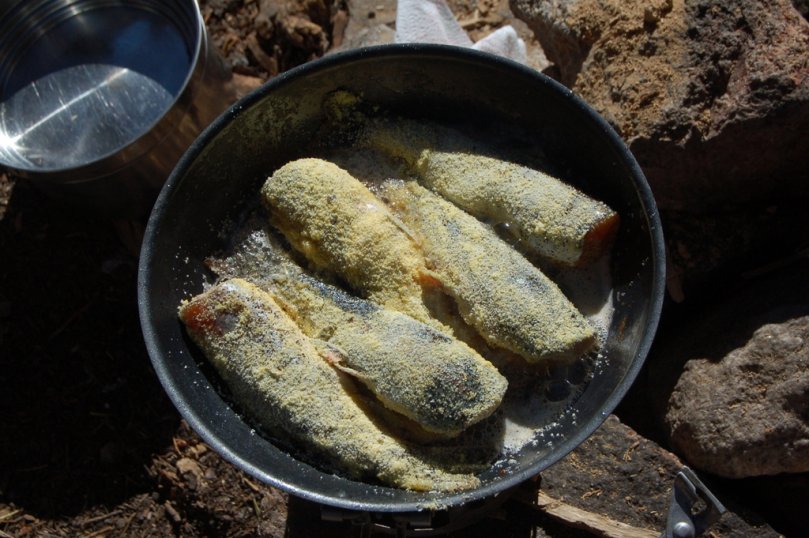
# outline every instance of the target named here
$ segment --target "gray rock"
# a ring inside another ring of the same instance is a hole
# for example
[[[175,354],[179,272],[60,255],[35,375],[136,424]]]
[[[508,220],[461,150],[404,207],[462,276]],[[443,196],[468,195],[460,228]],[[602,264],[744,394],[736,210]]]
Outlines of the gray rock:
[[[757,330],[747,344],[715,362],[708,359],[694,359],[689,361],[672,394],[666,418],[672,444],[694,466],[721,476],[734,478],[809,471],[809,315],[777,324],[766,325]]]
[[[747,476],[761,473],[769,463],[756,461],[760,450],[776,451],[772,463],[780,462],[788,434],[799,441],[801,433],[806,439],[809,420],[806,397],[796,390],[807,367],[806,349],[809,330],[801,326],[809,316],[809,259],[799,259],[742,280],[726,292],[707,300],[707,304],[669,310],[635,389],[636,396],[649,404],[657,426],[677,453],[695,467],[727,476]],[[802,337],[804,348],[790,353],[789,345]],[[761,413],[769,413],[768,423],[762,425]],[[809,460],[809,455],[804,454],[804,466]]]

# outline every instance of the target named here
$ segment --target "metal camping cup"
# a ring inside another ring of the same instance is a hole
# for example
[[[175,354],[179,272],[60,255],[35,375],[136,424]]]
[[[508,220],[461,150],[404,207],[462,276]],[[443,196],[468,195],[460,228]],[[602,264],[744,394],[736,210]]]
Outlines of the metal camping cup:
[[[233,101],[224,84],[230,75],[210,45],[197,2],[193,0],[0,0],[0,165],[35,183],[40,189],[63,200],[78,203],[114,217],[131,218],[145,216],[168,174],[195,137]]]

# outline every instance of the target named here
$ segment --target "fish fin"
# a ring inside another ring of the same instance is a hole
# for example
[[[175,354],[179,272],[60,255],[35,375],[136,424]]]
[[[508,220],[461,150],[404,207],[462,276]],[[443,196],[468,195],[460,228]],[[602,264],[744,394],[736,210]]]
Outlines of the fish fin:
[[[419,245],[419,242],[414,234],[401,219],[391,212],[390,212],[389,216],[392,223],[406,235],[411,241],[417,245]]]
[[[346,365],[345,361],[346,353],[339,347],[322,340],[314,338],[312,340],[321,357],[331,366],[351,377],[355,378],[364,383],[369,380],[366,375]]]
[[[418,270],[417,280],[423,287],[443,289],[445,284],[439,274],[425,267]]]
[[[278,305],[285,313],[297,323],[299,316],[298,311],[294,304],[288,301],[280,294],[275,291],[274,286],[282,282],[282,279],[278,279],[271,275],[261,283],[261,287]]]
[[[368,377],[364,374],[358,371],[347,366],[340,362],[337,362],[331,365],[336,368],[340,371],[351,377],[356,379],[366,385],[368,385],[369,381]]]

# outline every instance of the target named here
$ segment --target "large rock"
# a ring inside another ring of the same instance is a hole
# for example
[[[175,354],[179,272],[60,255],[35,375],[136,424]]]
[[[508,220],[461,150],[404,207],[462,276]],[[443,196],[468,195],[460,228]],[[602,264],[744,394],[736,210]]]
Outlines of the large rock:
[[[618,410],[619,415],[639,431],[675,452],[688,464],[703,471],[719,472],[701,465],[699,458],[673,440],[673,430],[665,419],[673,403],[675,387],[678,391],[677,406],[700,406],[699,398],[683,394],[684,384],[678,384],[687,363],[701,361],[715,365],[746,347],[757,330],[769,325],[785,326],[792,320],[809,317],[809,258],[785,260],[778,266],[764,267],[758,274],[750,274],[727,289],[720,289],[681,304],[668,303],[654,345],[636,382]],[[809,473],[791,473],[723,480],[724,486],[765,517],[767,521],[786,535],[801,536],[809,527],[809,513],[805,508],[809,492]],[[729,420],[739,423],[734,428],[742,433],[743,423],[749,418],[744,413],[750,404],[734,404],[735,414],[722,409],[719,399],[707,409],[718,409],[712,426],[718,430],[727,430]],[[801,412],[808,421],[805,404],[799,398],[787,402],[789,410],[780,409],[771,400],[769,412],[786,417],[793,426]],[[716,376],[702,379],[701,394],[728,392],[721,384],[729,382]],[[781,457],[779,443],[763,438],[773,452],[773,459]],[[676,413],[685,418],[687,411],[684,407]],[[773,426],[783,432],[785,427],[774,421]],[[796,377],[806,370],[805,366],[795,372]],[[740,392],[740,398],[749,396]]]
[[[722,273],[788,254],[798,244],[809,242],[809,220],[805,208],[809,200],[809,168],[804,164],[809,147],[809,24],[798,8],[806,12],[804,0],[739,0],[731,3],[720,0],[510,0],[515,13],[532,27],[556,71],[556,76],[599,111],[624,138],[648,178],[661,211],[670,259],[669,292],[677,302],[698,295]]]
[[[689,361],[672,394],[666,419],[673,445],[695,466],[719,475],[733,478],[809,471],[809,315],[777,324],[766,325],[756,331],[745,346],[735,350],[717,362],[707,359],[696,359]]]
[[[710,209],[719,204],[738,203],[789,191],[808,194],[805,158],[809,151],[809,25],[789,0],[741,0],[729,3],[719,0],[631,0],[617,3],[598,0],[511,0],[514,11],[534,29],[550,61],[558,66],[560,79],[604,115],[620,132],[641,164],[663,209]]]
[[[716,294],[699,304],[672,307],[668,310],[644,370],[633,390],[634,409],[649,405],[662,434],[678,453],[694,466],[723,476],[748,476],[809,469],[809,379],[807,373],[809,346],[809,278],[809,259],[794,260],[749,277],[730,291]]]

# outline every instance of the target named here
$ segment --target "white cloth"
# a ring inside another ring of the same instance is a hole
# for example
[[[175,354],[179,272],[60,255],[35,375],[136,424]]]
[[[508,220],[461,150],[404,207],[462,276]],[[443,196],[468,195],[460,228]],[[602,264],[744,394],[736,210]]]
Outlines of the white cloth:
[[[396,30],[395,41],[399,43],[434,43],[468,47],[506,57],[522,63],[526,63],[526,47],[524,41],[520,39],[512,26],[504,26],[474,44],[460,25],[444,0],[397,0]]]

